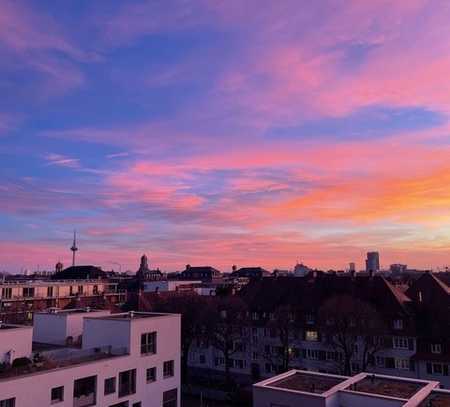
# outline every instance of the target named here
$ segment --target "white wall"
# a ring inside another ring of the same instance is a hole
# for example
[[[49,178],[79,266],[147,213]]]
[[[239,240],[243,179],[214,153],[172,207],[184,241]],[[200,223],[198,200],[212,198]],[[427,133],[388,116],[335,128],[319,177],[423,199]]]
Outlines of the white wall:
[[[253,387],[253,407],[272,407],[272,403],[278,405],[285,407],[326,407],[326,398],[318,395],[298,393],[259,387]]]
[[[126,319],[113,318],[109,319],[104,319],[88,318],[90,317],[84,319],[83,337],[83,341],[82,345],[83,349],[90,349],[105,346],[111,346],[114,348],[126,348],[128,352],[130,349],[130,321]]]
[[[375,394],[368,395],[344,390],[339,392],[339,398],[340,406],[345,407],[399,407],[405,405],[405,400],[396,399],[392,399],[385,397],[374,395]]]
[[[0,329],[0,362],[12,362],[14,359],[22,357],[30,357],[32,350],[32,342],[33,328],[26,326],[19,326],[9,329]]]
[[[83,319],[86,317],[96,317],[105,316],[110,314],[110,310],[103,310],[88,312],[72,312],[62,310],[56,313],[34,313],[34,324],[33,341],[51,344],[61,345],[65,345],[67,337],[71,336],[75,342],[83,332]]]

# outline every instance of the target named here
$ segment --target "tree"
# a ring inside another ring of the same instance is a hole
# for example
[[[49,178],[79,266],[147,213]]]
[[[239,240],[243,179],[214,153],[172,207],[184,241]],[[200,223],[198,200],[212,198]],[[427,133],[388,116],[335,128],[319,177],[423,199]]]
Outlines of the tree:
[[[296,313],[292,306],[286,305],[281,305],[274,310],[272,318],[268,322],[267,326],[271,332],[271,336],[276,337],[279,341],[278,351],[275,355],[270,352],[264,352],[266,358],[278,367],[279,373],[285,372],[289,370],[292,359],[296,356],[294,350],[294,342],[296,338],[296,333],[298,329],[298,325],[296,319]]]
[[[331,298],[323,304],[319,311],[319,318],[321,330],[325,335],[326,341],[342,358],[336,358],[336,361],[339,366],[342,373],[346,375],[351,375],[351,364],[359,347],[360,351],[359,353],[363,372],[367,369],[368,365],[372,363],[377,352],[385,347],[384,335],[384,324],[379,314],[374,307],[367,303],[348,295],[340,295]]]
[[[209,320],[207,330],[212,346],[223,354],[225,366],[225,380],[228,388],[231,384],[230,368],[231,362],[231,357],[237,350],[235,346],[236,342],[242,341],[243,337],[242,332],[244,325],[244,319],[246,308],[245,303],[239,297],[229,296],[227,297],[215,297],[212,301],[211,313],[209,315]]]
[[[195,293],[179,293],[163,298],[159,298],[154,305],[153,310],[157,312],[164,312],[177,313],[181,314],[181,369],[183,381],[187,384],[188,378],[188,358],[192,343],[197,339],[200,339],[204,334],[207,322],[209,310],[208,302],[206,298]]]

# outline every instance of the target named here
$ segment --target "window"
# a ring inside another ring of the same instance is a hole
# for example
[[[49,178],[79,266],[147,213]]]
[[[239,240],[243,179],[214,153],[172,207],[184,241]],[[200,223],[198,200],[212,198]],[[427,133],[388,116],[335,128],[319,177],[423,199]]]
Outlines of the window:
[[[316,331],[307,330],[306,332],[305,330],[305,340],[308,341],[318,341],[318,332]]]
[[[108,407],[129,407],[129,401],[123,401],[125,402],[116,403],[118,404],[111,405]]]
[[[51,404],[52,404],[64,401],[63,400],[64,391],[64,387],[62,386],[58,386],[60,387],[52,388],[51,391]]]
[[[405,370],[409,370],[410,366],[409,360],[407,359],[402,359],[396,358],[395,361],[395,365],[396,369]]]
[[[431,352],[435,354],[440,354],[442,353],[442,349],[441,344],[431,344]]]
[[[408,349],[409,347],[408,342],[408,338],[404,337],[393,337],[393,348],[396,349]]]
[[[151,367],[146,370],[146,379],[147,383],[150,383],[156,381],[156,367]]]
[[[165,361],[163,365],[163,377],[165,378],[174,376],[174,361],[172,360],[170,361]]]
[[[49,286],[48,288],[47,286],[47,297],[53,297],[53,286]]]
[[[104,380],[104,395],[108,395],[116,392],[116,377],[111,377]]]
[[[399,319],[397,319],[393,321],[393,328],[397,330],[402,330],[403,328],[403,320]]]
[[[136,369],[126,371],[122,372],[119,373],[119,397],[128,396],[126,395],[134,394],[136,391]]]
[[[385,365],[385,361],[384,357],[377,356],[376,359],[376,365],[380,367],[384,367]]]
[[[142,406],[141,402],[137,402],[133,403],[132,407],[141,407]]]
[[[70,290],[69,295],[72,296],[74,295],[74,291],[73,286],[70,286]]]
[[[315,319],[313,314],[309,313],[311,314],[307,314],[305,320],[306,318],[306,323],[312,325],[315,323]]]
[[[83,294],[83,287],[84,286],[80,285],[78,287],[78,294],[81,294],[79,295]]]
[[[94,285],[93,288],[93,294],[96,295],[98,294],[98,285]]]
[[[75,380],[74,385],[74,390],[73,394],[74,400],[74,404],[78,407],[85,407],[92,406],[96,404],[96,386],[97,376],[91,376]]]
[[[1,400],[0,403],[0,407],[15,407],[15,398],[8,398],[10,399]]]
[[[443,370],[442,368],[442,364],[438,363],[433,363],[433,374],[441,375]]]
[[[162,407],[177,407],[177,396],[178,392],[177,388],[176,388],[163,392],[163,400]]]
[[[258,358],[258,353],[256,352],[252,352],[252,360],[257,360]]]
[[[152,332],[150,333],[145,333],[141,335],[141,354],[155,354],[156,352],[156,332]]]
[[[205,364],[206,362],[206,358],[204,354],[202,354],[199,356],[199,360],[200,364]]]
[[[236,359],[234,362],[235,366],[235,368],[242,369],[244,369],[246,367],[246,363],[245,361],[240,359]]]
[[[24,287],[23,290],[23,297],[27,298],[31,298],[34,297],[34,287]]]
[[[10,287],[6,287],[8,288],[2,288],[2,298],[7,299],[11,299],[12,297],[12,288]]]

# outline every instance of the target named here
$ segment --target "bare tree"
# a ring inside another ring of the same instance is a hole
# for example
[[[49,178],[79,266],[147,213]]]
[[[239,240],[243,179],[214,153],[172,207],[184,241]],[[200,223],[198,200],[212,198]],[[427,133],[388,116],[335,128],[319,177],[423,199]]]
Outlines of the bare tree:
[[[183,380],[185,383],[189,380],[188,373],[188,360],[189,354],[192,344],[195,340],[204,338],[205,326],[209,318],[208,314],[209,310],[209,304],[206,298],[195,293],[181,293],[163,298],[161,298],[154,303],[153,311],[164,312],[178,313],[182,315],[181,322],[181,368]]]
[[[209,315],[209,322],[207,328],[212,346],[223,354],[225,366],[225,378],[227,386],[231,386],[231,377],[230,373],[231,357],[237,350],[235,346],[236,342],[243,342],[243,336],[244,319],[246,308],[246,304],[238,297],[229,296],[225,297],[218,297],[214,298],[210,308],[212,312]]]
[[[298,326],[296,319],[296,313],[292,306],[286,305],[281,305],[274,310],[269,321],[268,320],[267,327],[270,332],[270,336],[277,338],[277,352],[264,352],[265,357],[272,363],[276,365],[279,373],[281,373],[289,370],[292,361],[295,356],[294,349],[294,344],[297,336]]]
[[[336,352],[343,357],[336,359],[342,373],[346,375],[351,375],[351,364],[354,359],[359,345],[363,345],[360,353],[362,365],[362,370],[366,370],[368,366],[374,359],[377,352],[384,348],[384,324],[378,312],[368,303],[347,295],[339,295],[331,298],[323,304],[319,311],[319,317],[321,330],[325,335],[326,342]]]

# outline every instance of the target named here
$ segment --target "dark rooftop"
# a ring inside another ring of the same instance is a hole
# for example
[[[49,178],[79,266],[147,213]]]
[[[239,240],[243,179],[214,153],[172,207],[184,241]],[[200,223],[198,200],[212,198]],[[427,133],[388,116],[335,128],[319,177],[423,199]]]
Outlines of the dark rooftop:
[[[300,391],[312,393],[321,394],[329,390],[333,387],[345,381],[347,378],[342,378],[330,376],[319,375],[296,372],[292,375],[272,383],[268,384],[270,386],[284,389]]]
[[[129,320],[134,319],[151,318],[165,316],[171,314],[159,313],[153,313],[141,312],[129,311],[131,312],[123,313],[113,314],[102,317],[96,317],[96,319],[118,319]]]
[[[351,385],[347,390],[380,395],[405,399],[411,398],[418,390],[424,386],[424,384],[405,380],[399,380],[370,375]]]
[[[419,407],[450,407],[450,392],[441,392],[433,391],[420,405]]]

